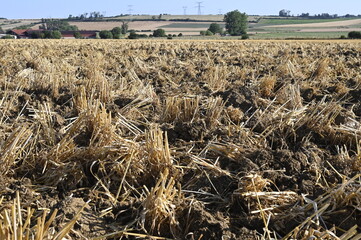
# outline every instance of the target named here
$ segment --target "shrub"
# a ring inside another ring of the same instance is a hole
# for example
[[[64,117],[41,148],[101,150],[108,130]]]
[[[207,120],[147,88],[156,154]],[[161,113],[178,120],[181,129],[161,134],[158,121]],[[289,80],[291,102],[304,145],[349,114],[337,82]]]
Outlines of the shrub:
[[[62,35],[60,31],[56,30],[54,31],[52,31],[51,36],[53,39],[61,39],[62,37]]]
[[[81,34],[79,33],[81,32],[74,32],[73,36],[77,39],[82,39],[83,38]]]
[[[34,39],[38,39],[46,37],[45,36],[45,34],[39,31],[33,31],[35,32],[31,32],[30,37]]]
[[[13,39],[15,38],[11,35],[8,34],[6,35],[0,38],[3,39]]]
[[[138,39],[139,38],[135,31],[131,31],[128,37],[128,39]]]
[[[154,30],[153,35],[155,37],[166,37],[166,34],[164,29],[156,29],[158,30]]]
[[[114,27],[111,31],[113,35],[113,36],[118,35],[120,35],[122,33],[122,29],[119,27]]]
[[[247,34],[243,34],[241,38],[241,39],[246,40],[244,39],[249,39],[249,35]]]
[[[128,39],[135,39],[144,38],[148,38],[148,35],[146,34],[137,34],[133,29],[130,33],[130,36],[129,34]]]
[[[209,30],[208,30],[206,31],[205,32],[206,37],[207,36],[211,36],[215,34]]]
[[[353,39],[361,39],[361,32],[357,31],[352,31],[348,33],[348,38]]]
[[[113,38],[116,39],[120,39],[121,38],[121,34],[113,34]]]
[[[104,31],[100,31],[99,35],[101,39],[112,39],[113,37],[113,36],[112,32],[111,32],[107,30],[102,30]]]
[[[218,24],[217,23],[213,23],[209,26],[208,30],[212,32],[213,34],[220,33],[220,35],[223,31],[222,27]]]

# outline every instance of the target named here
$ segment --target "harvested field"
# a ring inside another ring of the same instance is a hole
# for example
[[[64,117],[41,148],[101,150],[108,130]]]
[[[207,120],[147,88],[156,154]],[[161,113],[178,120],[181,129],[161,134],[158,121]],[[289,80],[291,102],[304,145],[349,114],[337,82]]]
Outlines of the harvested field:
[[[361,73],[361,41],[171,41],[69,40],[2,40],[0,44],[0,172],[0,239],[344,239],[359,239],[361,235],[361,145]]]
[[[361,28],[304,28],[306,29],[301,29],[298,31],[305,32],[333,32],[331,31],[338,32],[344,32],[357,31],[361,31]]]
[[[305,28],[314,28],[333,27],[342,27],[356,25],[361,24],[361,19],[355,19],[351,20],[339,21],[335,21],[316,23],[297,24],[291,24],[277,25],[273,25],[267,26],[265,27],[282,28],[288,28],[292,27]]]
[[[110,30],[115,27],[120,27],[122,23],[118,21],[110,21],[108,22],[71,22],[71,25],[75,25],[76,26],[81,30]],[[168,25],[169,25],[169,22],[165,22],[147,21],[135,21],[133,22],[129,22],[129,29],[138,30],[155,30],[163,26]]]
[[[40,22],[40,20],[32,19],[13,19],[15,20],[0,19],[0,27],[4,29],[4,30],[8,30],[10,29],[19,27],[25,25],[30,25],[35,24],[39,22]]]

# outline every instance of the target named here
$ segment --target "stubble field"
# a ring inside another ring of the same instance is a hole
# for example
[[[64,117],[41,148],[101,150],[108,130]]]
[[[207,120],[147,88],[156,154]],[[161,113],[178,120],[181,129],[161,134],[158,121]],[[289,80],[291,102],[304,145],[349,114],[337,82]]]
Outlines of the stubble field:
[[[299,239],[355,239],[360,237],[361,209],[360,161],[361,117],[360,87],[361,41],[202,41],[40,40],[2,40],[0,47],[0,239]]]

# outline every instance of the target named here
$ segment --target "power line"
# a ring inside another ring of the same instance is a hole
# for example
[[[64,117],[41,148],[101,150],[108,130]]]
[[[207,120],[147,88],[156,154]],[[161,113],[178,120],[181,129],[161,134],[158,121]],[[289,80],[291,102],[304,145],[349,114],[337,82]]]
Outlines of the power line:
[[[187,6],[183,6],[183,11],[184,15],[187,15]]]
[[[201,8],[205,7],[201,5],[203,2],[197,2],[196,1],[197,5],[196,7],[198,8],[198,15],[202,15]]]
[[[129,15],[132,15],[133,9],[133,5],[128,5],[128,11]]]

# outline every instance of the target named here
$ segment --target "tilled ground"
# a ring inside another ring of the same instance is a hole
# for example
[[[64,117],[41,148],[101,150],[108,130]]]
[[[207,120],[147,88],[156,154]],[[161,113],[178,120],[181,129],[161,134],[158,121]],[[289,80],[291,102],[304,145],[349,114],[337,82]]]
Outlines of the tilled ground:
[[[255,41],[99,41],[75,40],[48,41],[0,41],[0,175],[1,212],[10,209],[17,191],[20,195],[22,208],[35,208],[35,216],[40,216],[45,208],[52,212],[59,209],[51,229],[58,231],[83,207],[82,213],[68,236],[73,239],[99,238],[146,238],[205,239],[306,238],[333,238],[348,232],[350,238],[360,232],[360,173],[361,106],[360,41],[306,41],[302,42],[282,41],[267,42]]]

